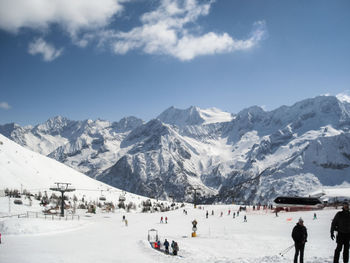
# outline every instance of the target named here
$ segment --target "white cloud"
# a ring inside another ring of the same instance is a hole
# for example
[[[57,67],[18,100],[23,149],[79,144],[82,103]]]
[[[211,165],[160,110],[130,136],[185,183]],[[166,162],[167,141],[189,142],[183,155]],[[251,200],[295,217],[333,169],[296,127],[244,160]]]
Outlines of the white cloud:
[[[8,110],[12,107],[6,102],[0,102],[0,108],[3,109]]]
[[[123,10],[119,0],[0,0],[0,28],[12,32],[16,32],[22,28],[43,29],[47,28],[52,24],[58,24],[72,35],[74,35],[81,29],[89,29],[102,27],[110,23],[111,17]]]
[[[12,32],[17,32],[22,28],[29,28],[42,31],[49,29],[52,24],[58,25],[69,34],[73,43],[80,47],[85,47],[94,40],[98,48],[108,45],[112,46],[112,51],[116,54],[125,54],[133,50],[140,50],[146,54],[169,55],[183,61],[191,60],[198,56],[232,52],[251,49],[258,45],[266,34],[265,21],[255,22],[253,31],[244,39],[236,39],[225,32],[205,32],[196,24],[199,18],[208,15],[212,4],[215,0],[159,0],[159,6],[154,10],[143,14],[140,19],[141,25],[123,33],[117,29],[111,29],[112,18],[122,13],[124,3],[133,0],[0,0],[0,28]],[[57,50],[43,40],[30,43],[29,50],[30,54],[42,54],[45,61],[50,61],[61,55],[62,49]]]
[[[266,33],[265,21],[256,22],[251,36],[244,40],[239,40],[232,38],[229,34],[225,33],[220,34],[212,32],[206,33],[201,35],[190,32],[190,26],[201,16],[208,15],[212,2],[200,3],[195,0],[176,1],[162,0],[159,8],[154,11],[144,14],[141,18],[142,26],[135,28],[128,32],[122,32],[110,33],[104,36],[105,40],[112,40],[112,46],[115,53],[120,54],[124,54],[131,50],[140,49],[144,52],[150,54],[166,54],[177,58],[183,61],[190,60],[201,55],[208,55],[222,53],[228,53],[241,50],[247,50],[252,48],[257,45]]]
[[[48,43],[44,40],[41,38],[39,38],[29,44],[28,51],[31,55],[35,55],[40,54],[43,56],[43,60],[47,62],[51,61],[57,58],[62,54],[63,50],[63,48],[59,49],[57,49],[52,45]]]

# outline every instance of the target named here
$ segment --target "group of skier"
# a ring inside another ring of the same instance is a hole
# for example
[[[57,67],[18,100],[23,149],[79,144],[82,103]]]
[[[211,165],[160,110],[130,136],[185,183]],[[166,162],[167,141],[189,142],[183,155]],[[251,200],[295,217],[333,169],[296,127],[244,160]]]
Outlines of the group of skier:
[[[236,216],[236,214],[238,218],[239,214],[239,209],[237,212],[237,215],[236,212],[233,212],[232,214],[234,219]],[[206,214],[206,218],[210,217],[209,216],[209,213],[207,209]],[[228,215],[227,213],[228,217],[231,213],[231,210],[228,210]],[[223,216],[223,212],[221,210],[220,217],[221,217]],[[214,210],[212,210],[211,215],[213,216],[214,214]],[[246,217],[245,215],[245,221],[243,222],[246,222]]]
[[[177,242],[173,240],[171,244],[169,243],[167,239],[166,238],[163,244],[164,246],[165,251],[164,249],[165,254],[169,254],[169,246],[170,246],[172,250],[172,254],[175,255],[177,255],[178,250],[179,252],[179,247]],[[156,244],[157,244],[155,248],[161,250],[161,243],[159,239]]]
[[[350,218],[349,203],[344,201],[342,211],[337,212],[337,213],[332,221],[330,232],[330,236],[332,240],[336,239],[337,246],[334,253],[333,263],[338,263],[341,251],[343,250],[343,263],[349,263],[349,253],[350,231]],[[295,251],[294,259],[294,263],[297,263],[299,257],[299,262],[303,263],[304,253],[305,244],[307,241],[308,234],[302,218],[300,218],[297,224],[293,229],[292,233],[292,237],[294,241]],[[314,214],[314,220],[318,217]],[[334,234],[335,230],[337,233],[336,237]]]
[[[163,216],[161,216],[160,223],[164,223],[163,218]],[[168,219],[166,216],[165,218],[165,222],[167,225],[168,221]]]

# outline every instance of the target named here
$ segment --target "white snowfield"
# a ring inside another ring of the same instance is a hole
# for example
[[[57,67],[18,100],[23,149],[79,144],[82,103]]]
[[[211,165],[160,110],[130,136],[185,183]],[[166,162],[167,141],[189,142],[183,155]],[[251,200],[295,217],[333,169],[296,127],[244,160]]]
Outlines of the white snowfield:
[[[186,207],[188,214],[184,214],[182,209],[164,213],[125,213],[121,210],[111,213],[98,213],[89,217],[82,215],[79,221],[62,221],[37,218],[21,218],[1,219],[0,224],[0,230],[2,234],[2,242],[0,246],[0,262],[5,263],[22,262],[20,263],[55,262],[76,263],[81,262],[88,263],[105,262],[103,263],[122,262],[180,262],[253,263],[292,262],[294,248],[282,257],[279,253],[292,244],[291,231],[299,217],[303,217],[309,235],[305,250],[305,262],[311,263],[324,263],[331,262],[336,243],[330,239],[330,227],[331,221],[337,210],[323,210],[317,211],[317,220],[313,219],[313,211],[301,212],[280,213],[277,218],[273,212],[247,210],[234,219],[232,213],[237,211],[238,206],[228,205],[216,206],[203,206],[204,209],[193,209],[191,205]],[[179,245],[180,250],[178,256],[166,255],[153,249],[147,241],[148,229],[157,229],[162,243],[166,237],[170,241],[175,240]],[[191,222],[194,218],[198,221],[197,237],[191,237],[192,227]],[[168,216],[168,224],[160,223],[160,216]],[[128,227],[122,221],[122,215],[126,215]],[[209,219],[205,218],[206,209],[209,211]],[[243,215],[247,215],[247,222],[243,222]],[[1,198],[3,207],[4,203],[7,198]],[[214,216],[210,214],[214,209]],[[231,214],[227,215],[230,208]],[[219,216],[222,210],[223,216]]]

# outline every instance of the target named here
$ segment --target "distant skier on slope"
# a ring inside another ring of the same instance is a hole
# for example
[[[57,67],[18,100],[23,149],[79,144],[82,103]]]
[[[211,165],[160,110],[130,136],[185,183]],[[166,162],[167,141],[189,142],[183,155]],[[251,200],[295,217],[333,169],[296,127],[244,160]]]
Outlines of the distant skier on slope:
[[[295,245],[295,250],[294,263],[297,263],[299,254],[300,254],[300,263],[303,263],[304,253],[305,243],[307,242],[307,238],[308,236],[306,227],[304,226],[304,222],[302,218],[300,218],[297,223],[292,232],[292,237],[294,241]]]
[[[332,221],[331,228],[331,238],[333,241],[335,237],[334,235],[334,231],[337,231],[336,242],[337,242],[337,246],[334,253],[334,263],[338,263],[339,261],[340,253],[342,249],[342,247],[344,247],[343,254],[343,262],[348,263],[349,261],[349,252],[350,230],[350,218],[349,203],[345,202],[344,201],[342,211],[337,212],[337,213]]]

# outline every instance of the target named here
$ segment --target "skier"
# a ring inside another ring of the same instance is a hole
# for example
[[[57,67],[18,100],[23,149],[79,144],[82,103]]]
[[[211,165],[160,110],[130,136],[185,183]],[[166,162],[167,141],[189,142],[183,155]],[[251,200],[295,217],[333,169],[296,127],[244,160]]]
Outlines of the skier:
[[[234,211],[233,214],[233,218],[235,218],[236,213]]]
[[[168,218],[166,216],[165,218],[165,222],[167,225],[168,221],[167,223]]]
[[[237,211],[237,218],[239,215],[239,211]]]
[[[232,210],[228,210],[228,215],[230,215],[231,211]]]
[[[314,215],[314,220],[317,219],[317,216],[315,212]]]
[[[339,261],[340,253],[342,249],[343,245],[344,246],[343,255],[343,261],[344,263],[348,263],[349,261],[349,251],[350,229],[350,218],[349,203],[345,202],[344,201],[342,211],[337,212],[337,213],[332,221],[331,228],[331,238],[333,241],[335,237],[334,235],[334,231],[337,231],[336,242],[337,242],[337,246],[334,253],[334,263],[338,263]]]
[[[247,218],[245,214],[244,217],[244,222],[247,222]]]
[[[160,222],[161,223],[163,223],[163,217],[161,217]]]
[[[161,243],[159,239],[157,242],[157,249],[161,250],[160,249],[161,247]]]
[[[206,218],[208,218],[208,211],[206,211]]]
[[[123,221],[125,221],[125,215],[123,215],[122,220]]]
[[[128,221],[129,220],[125,219],[125,226],[128,226]]]
[[[0,245],[1,243],[1,232],[0,234]]]
[[[294,263],[297,263],[299,254],[300,252],[300,263],[303,263],[304,253],[305,244],[307,241],[308,233],[307,235],[307,230],[303,223],[304,223],[303,219],[301,218],[300,218],[297,223],[292,232],[292,237],[294,241],[295,245],[295,250]]]
[[[169,254],[169,243],[166,238],[163,244],[165,248],[165,253],[168,254]]]
[[[213,217],[214,215],[214,211],[213,209],[211,214],[212,214]]]
[[[173,255],[177,255],[177,252],[179,249],[177,242],[173,241],[172,240],[171,248],[172,246]]]
[[[224,216],[223,215],[223,212],[221,211],[220,217]]]

